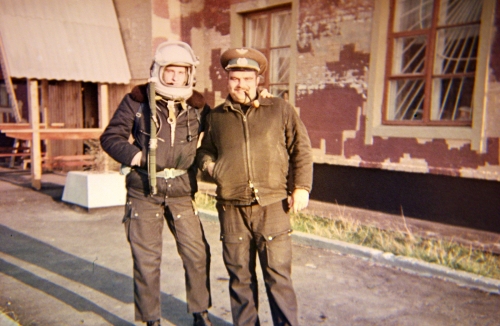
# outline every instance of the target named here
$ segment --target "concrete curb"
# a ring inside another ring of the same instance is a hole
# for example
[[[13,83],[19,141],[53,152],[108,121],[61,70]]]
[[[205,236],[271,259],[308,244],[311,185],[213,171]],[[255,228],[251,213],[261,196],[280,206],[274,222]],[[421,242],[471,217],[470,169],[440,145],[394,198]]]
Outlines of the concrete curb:
[[[399,256],[379,250],[365,247],[336,240],[323,238],[318,236],[296,231],[293,231],[292,238],[295,243],[336,251],[342,254],[351,255],[362,258],[371,260],[377,263],[391,266],[413,273],[423,276],[440,278],[466,287],[478,289],[491,293],[500,294],[500,280],[489,278],[466,272],[454,270],[450,268],[439,265],[426,262],[413,258]],[[199,209],[200,217],[212,221],[218,221],[217,213],[209,210]]]
[[[20,326],[20,324],[12,319],[12,318],[5,313],[4,312],[0,312],[0,325],[5,326]]]

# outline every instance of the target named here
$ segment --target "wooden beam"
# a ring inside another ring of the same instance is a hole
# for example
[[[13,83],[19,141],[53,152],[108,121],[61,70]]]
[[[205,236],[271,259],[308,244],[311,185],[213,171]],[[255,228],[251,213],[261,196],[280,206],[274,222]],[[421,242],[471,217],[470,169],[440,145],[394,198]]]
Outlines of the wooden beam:
[[[44,78],[41,82],[41,88],[40,86],[41,94],[40,93],[41,102],[42,124],[40,125],[47,129],[50,126],[49,121],[49,89],[48,80]],[[45,150],[46,154],[47,153],[46,157],[50,157],[52,152],[51,147],[51,141],[49,140],[44,140]]]
[[[0,132],[4,132],[1,130],[6,130],[25,129],[29,129],[31,124],[27,123],[0,123]],[[39,129],[52,128],[62,128],[64,127],[64,123],[50,123],[48,127],[47,128],[45,124],[39,124]]]
[[[40,191],[41,187],[42,163],[41,154],[40,124],[40,109],[39,102],[38,81],[33,79],[28,79],[28,99],[29,121],[32,132],[30,133],[31,137],[31,165],[32,187]]]
[[[0,123],[0,131],[4,132],[2,131],[5,129],[13,130],[18,129],[25,129],[30,127],[30,124],[28,123]]]
[[[33,129],[29,129],[12,129],[2,130],[2,133],[5,133],[8,137],[26,140],[30,140],[32,136],[35,132],[39,134],[40,140],[56,140],[79,139],[98,139],[104,130],[97,128],[77,128],[73,129],[63,128],[59,129],[55,128],[38,130]]]

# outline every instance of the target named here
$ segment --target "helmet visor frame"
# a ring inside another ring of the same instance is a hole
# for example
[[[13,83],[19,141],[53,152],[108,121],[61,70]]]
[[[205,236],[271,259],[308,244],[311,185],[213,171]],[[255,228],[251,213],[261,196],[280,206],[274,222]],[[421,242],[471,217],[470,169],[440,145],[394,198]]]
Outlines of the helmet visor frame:
[[[192,65],[184,63],[169,63],[168,65],[164,65],[160,66],[160,68],[158,72],[158,79],[162,85],[169,87],[172,87],[187,88],[191,87],[192,82],[191,77],[192,79]],[[170,82],[166,82],[164,78],[164,76],[165,70],[169,67],[180,67],[185,68],[186,73],[184,82],[180,85],[176,85]]]

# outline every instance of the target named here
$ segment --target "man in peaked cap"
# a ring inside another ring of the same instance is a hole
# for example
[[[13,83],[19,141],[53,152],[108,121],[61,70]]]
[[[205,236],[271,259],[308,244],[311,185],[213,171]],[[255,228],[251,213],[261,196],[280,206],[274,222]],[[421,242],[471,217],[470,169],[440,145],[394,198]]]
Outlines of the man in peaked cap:
[[[235,325],[259,325],[258,308],[258,291],[256,271],[256,256],[258,255],[263,274],[274,325],[297,325],[297,302],[291,279],[291,230],[289,210],[299,211],[307,206],[312,185],[312,157],[310,141],[305,127],[292,106],[280,98],[265,98],[256,95],[260,76],[267,69],[267,58],[260,52],[251,48],[228,49],[220,58],[222,67],[227,71],[227,85],[229,94],[224,103],[211,110],[206,119],[205,136],[197,153],[198,167],[212,176],[217,185],[217,206],[221,228],[224,262],[230,277],[229,286],[233,321]]]
[[[234,48],[226,51],[222,54],[220,59],[221,63],[225,70],[229,71],[232,70],[255,70],[261,75],[266,71],[267,67],[267,58],[259,51],[252,48]]]

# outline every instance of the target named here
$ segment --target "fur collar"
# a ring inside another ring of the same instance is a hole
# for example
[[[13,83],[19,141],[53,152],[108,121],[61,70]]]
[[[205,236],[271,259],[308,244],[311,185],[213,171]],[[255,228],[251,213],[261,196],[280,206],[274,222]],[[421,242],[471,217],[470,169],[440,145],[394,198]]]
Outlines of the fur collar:
[[[130,94],[132,99],[137,102],[144,102],[148,101],[147,88],[147,84],[141,84],[143,85],[138,85],[133,88]],[[201,109],[205,106],[206,102],[203,95],[197,91],[193,89],[193,95],[185,102],[189,105],[196,108]]]

